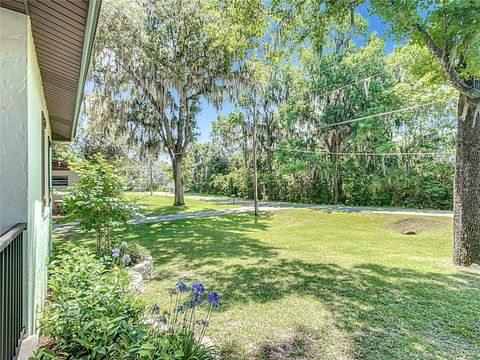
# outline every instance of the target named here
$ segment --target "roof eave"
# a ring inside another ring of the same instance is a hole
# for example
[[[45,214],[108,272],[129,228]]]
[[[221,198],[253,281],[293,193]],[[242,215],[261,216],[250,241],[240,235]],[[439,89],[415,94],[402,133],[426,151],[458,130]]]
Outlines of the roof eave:
[[[88,72],[97,26],[102,0],[90,0],[89,5],[87,22],[83,47],[83,53],[81,63],[80,74],[77,92],[76,102],[71,133],[71,139],[75,138],[78,119],[83,100],[84,90]]]

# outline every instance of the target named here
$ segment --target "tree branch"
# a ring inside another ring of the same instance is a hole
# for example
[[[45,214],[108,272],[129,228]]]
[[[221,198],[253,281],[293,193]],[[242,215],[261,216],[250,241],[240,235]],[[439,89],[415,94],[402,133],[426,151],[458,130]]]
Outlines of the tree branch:
[[[420,24],[417,23],[413,26],[424,39],[428,48],[430,49],[434,56],[439,62],[447,77],[452,83],[453,86],[460,92],[466,96],[472,99],[480,98],[480,90],[468,85],[461,79],[456,71],[450,62],[448,54],[445,53],[441,50],[428,33]]]

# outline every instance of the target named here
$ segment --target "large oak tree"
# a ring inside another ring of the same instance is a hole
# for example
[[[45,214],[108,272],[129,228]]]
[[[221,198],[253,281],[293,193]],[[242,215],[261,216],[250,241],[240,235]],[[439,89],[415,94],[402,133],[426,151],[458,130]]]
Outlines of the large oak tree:
[[[230,11],[230,2],[199,0],[188,1],[180,0],[149,0],[115,1],[105,1],[99,24],[93,75],[95,87],[89,103],[96,109],[96,115],[103,119],[103,126],[106,131],[113,130],[127,135],[130,143],[139,145],[143,151],[155,154],[165,151],[171,159],[175,186],[175,196],[174,205],[184,205],[182,170],[187,150],[195,135],[196,119],[202,101],[209,101],[219,108],[226,95],[232,95],[238,86],[238,75],[241,69],[237,62],[243,58],[248,40],[257,29],[255,20],[250,27],[240,28],[236,27],[237,20],[251,15],[247,11],[255,11],[257,0],[248,1],[249,6],[240,11],[237,7]]]
[[[407,41],[429,48],[429,59],[419,58],[418,64],[413,64],[420,75],[438,70],[439,79],[458,90],[458,126],[454,199],[454,264],[468,266],[475,262],[480,263],[480,30],[480,2],[476,0],[370,0],[371,12],[381,17],[390,29],[390,34],[400,41]],[[282,20],[286,33],[290,36],[289,40],[302,40],[308,37],[320,53],[329,36],[329,25],[335,21],[351,18],[357,6],[366,2],[362,0],[353,1],[349,0],[290,0],[286,6],[283,1],[273,0],[273,5]]]

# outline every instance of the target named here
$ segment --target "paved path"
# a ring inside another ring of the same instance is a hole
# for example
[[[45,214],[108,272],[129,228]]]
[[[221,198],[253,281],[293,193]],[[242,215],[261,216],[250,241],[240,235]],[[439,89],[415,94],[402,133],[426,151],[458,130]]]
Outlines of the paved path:
[[[453,217],[452,211],[422,210],[394,208],[359,207],[351,206],[304,204],[273,202],[264,202],[259,205],[260,211],[272,211],[285,210],[295,208],[304,208],[325,211],[365,213],[392,214],[398,214],[416,216]],[[137,224],[174,221],[178,220],[191,219],[210,217],[249,212],[253,212],[253,201],[247,200],[236,200],[234,204],[245,205],[243,207],[221,210],[191,213],[164,215],[140,218],[130,220],[127,224]],[[207,197],[192,195],[185,195],[188,198],[210,202],[231,203],[231,199]],[[53,233],[62,233],[70,231],[75,228],[76,223],[70,223],[66,224],[53,225]],[[165,196],[165,193],[158,193],[156,194]]]

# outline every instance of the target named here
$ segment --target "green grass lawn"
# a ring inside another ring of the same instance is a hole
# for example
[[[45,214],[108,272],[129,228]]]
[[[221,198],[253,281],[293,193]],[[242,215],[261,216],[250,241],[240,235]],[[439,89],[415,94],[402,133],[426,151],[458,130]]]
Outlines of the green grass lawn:
[[[452,266],[452,226],[450,218],[424,218],[414,226],[425,231],[415,235],[404,235],[393,225],[406,216],[393,215],[339,213],[302,209],[265,213],[258,219],[246,214],[138,225],[119,230],[114,235],[126,239],[137,240],[150,250],[154,258],[157,277],[147,283],[143,296],[148,304],[168,305],[168,289],[179,279],[203,281],[209,290],[216,289],[222,294],[222,307],[212,320],[208,335],[226,351],[230,349],[229,359],[480,359],[480,275]],[[91,244],[91,236],[71,233],[56,238],[80,240]]]
[[[151,195],[144,193],[137,193],[131,192],[125,194],[127,198],[134,201],[138,205],[142,207],[141,212],[146,216],[154,216],[175,214],[219,210],[239,207],[239,205],[221,203],[190,199],[186,198],[185,201],[186,205],[181,207],[173,206],[174,197],[170,196],[156,195]]]

